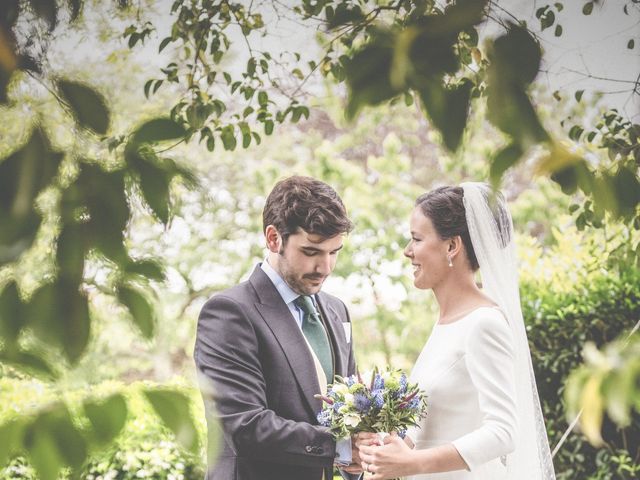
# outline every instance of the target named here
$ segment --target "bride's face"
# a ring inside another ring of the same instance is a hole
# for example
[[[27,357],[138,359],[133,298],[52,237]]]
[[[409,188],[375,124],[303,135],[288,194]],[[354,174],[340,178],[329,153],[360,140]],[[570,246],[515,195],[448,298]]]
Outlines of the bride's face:
[[[431,220],[422,213],[420,207],[415,207],[412,213],[410,221],[411,239],[404,251],[404,255],[411,260],[414,271],[414,285],[421,289],[430,289],[437,285],[448,272],[448,265],[447,252],[449,242],[440,238]]]

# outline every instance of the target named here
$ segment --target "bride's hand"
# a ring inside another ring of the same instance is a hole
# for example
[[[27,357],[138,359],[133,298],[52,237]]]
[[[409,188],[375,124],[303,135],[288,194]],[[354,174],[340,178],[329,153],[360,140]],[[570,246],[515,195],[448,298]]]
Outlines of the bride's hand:
[[[408,461],[413,454],[413,451],[395,432],[385,438],[383,446],[376,446],[375,444],[367,445],[363,444],[360,448],[360,456],[362,460],[362,466],[364,471],[372,475],[366,475],[366,479],[377,480],[391,479],[408,475],[415,473],[411,464],[412,462]]]
[[[355,446],[359,449],[363,446],[380,445],[379,437],[377,433],[367,432],[359,432],[355,437]]]

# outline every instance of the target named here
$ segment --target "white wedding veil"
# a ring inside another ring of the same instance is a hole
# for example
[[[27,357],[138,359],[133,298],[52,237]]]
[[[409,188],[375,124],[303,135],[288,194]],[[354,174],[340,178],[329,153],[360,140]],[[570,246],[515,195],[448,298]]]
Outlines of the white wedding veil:
[[[507,479],[512,480],[555,480],[555,475],[537,390],[520,302],[518,278],[512,220],[504,199],[499,192],[494,192],[488,184],[474,182],[463,183],[465,214],[471,240],[480,268],[483,290],[504,312],[509,323],[514,341],[517,418],[519,423],[515,443],[515,449],[507,458]]]

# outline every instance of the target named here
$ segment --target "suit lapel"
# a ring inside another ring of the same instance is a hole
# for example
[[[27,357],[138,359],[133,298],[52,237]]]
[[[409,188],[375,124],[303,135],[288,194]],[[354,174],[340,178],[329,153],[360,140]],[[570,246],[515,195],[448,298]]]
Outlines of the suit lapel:
[[[292,316],[290,311],[272,282],[259,266],[254,271],[249,280],[256,292],[259,300],[255,305],[266,324],[270,328],[279,344],[302,391],[309,410],[314,417],[321,409],[322,401],[313,397],[321,392],[318,381],[314,362],[301,330]]]

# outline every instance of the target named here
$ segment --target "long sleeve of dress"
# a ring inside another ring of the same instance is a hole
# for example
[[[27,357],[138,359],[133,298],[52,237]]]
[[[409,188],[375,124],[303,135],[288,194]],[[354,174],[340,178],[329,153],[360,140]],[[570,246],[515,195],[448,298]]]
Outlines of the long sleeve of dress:
[[[471,381],[477,391],[479,408],[482,414],[481,426],[474,430],[458,438],[452,442],[472,472],[478,466],[488,461],[505,455],[513,451],[517,425],[515,398],[515,382],[513,366],[514,358],[512,336],[508,325],[503,315],[483,315],[474,322],[467,335],[466,356],[465,360]]]

